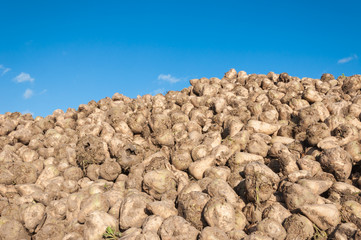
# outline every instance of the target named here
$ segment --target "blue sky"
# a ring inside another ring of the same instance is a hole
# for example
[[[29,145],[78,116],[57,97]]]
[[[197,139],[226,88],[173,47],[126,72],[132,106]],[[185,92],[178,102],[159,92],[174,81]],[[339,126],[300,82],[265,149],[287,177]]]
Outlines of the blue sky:
[[[292,76],[319,78],[325,71],[336,76],[343,74],[348,75],[361,74],[361,19],[360,15],[361,1],[210,1],[171,1],[89,1],[0,0],[0,114],[7,112],[30,112],[37,116],[47,116],[57,109],[77,108],[81,104],[94,100],[97,101],[118,92],[133,98],[138,95],[164,93],[169,90],[179,90],[189,86],[189,79],[204,77],[221,77],[229,69],[243,70],[249,73],[287,72]]]

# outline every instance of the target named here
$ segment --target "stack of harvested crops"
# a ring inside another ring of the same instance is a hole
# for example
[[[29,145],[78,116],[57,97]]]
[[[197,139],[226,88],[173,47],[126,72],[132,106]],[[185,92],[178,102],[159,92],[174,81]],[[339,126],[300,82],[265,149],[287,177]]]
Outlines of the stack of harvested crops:
[[[33,118],[30,114],[6,113],[0,116],[0,239],[57,239],[61,240],[100,239],[199,239],[203,240],[232,239],[361,239],[361,75],[335,77],[326,73],[319,79],[291,77],[286,73],[250,74],[232,69],[222,78],[190,79],[191,86],[180,91],[170,91],[165,95],[146,95],[132,99],[117,93],[112,97],[80,105],[78,109],[56,110],[51,116]]]

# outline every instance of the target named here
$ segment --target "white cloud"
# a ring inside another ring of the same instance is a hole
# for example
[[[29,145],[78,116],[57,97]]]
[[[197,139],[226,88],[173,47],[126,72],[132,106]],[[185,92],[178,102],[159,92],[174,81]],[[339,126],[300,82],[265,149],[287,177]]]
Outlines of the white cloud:
[[[170,83],[175,83],[180,81],[181,79],[174,77],[169,74],[165,75],[166,74],[161,74],[158,76],[158,80],[162,80]]]
[[[12,69],[8,68],[5,68],[2,73],[2,75],[3,75],[10,71]]]
[[[26,89],[23,95],[24,98],[27,99],[31,98],[33,95],[33,91],[30,89]]]
[[[353,55],[352,56],[340,59],[339,59],[337,63],[339,64],[343,64],[351,61],[354,60],[358,59],[358,56],[355,54]]]
[[[40,95],[45,94],[47,91],[47,89],[42,90],[39,94]]]
[[[151,92],[150,94],[152,95],[156,95],[160,93],[164,95],[165,91],[165,89],[163,88],[159,88],[161,89],[157,89]]]
[[[10,68],[6,68],[6,67],[0,64],[0,76],[3,76],[4,75],[11,70]]]
[[[35,79],[30,76],[30,74],[22,72],[19,75],[14,78],[14,82],[15,81],[19,83],[28,81],[33,82]]]
[[[30,113],[33,117],[34,115],[34,113],[29,110],[26,110],[21,113],[23,114],[25,114]]]

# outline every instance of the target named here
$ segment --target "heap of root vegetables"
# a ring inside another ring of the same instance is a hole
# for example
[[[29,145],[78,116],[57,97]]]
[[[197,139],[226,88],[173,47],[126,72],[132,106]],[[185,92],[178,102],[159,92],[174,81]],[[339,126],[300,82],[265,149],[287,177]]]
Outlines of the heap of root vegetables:
[[[158,239],[166,240],[261,239],[361,239],[361,75],[335,77],[326,73],[319,79],[291,77],[286,73],[250,74],[232,69],[222,78],[190,79],[191,86],[180,91],[170,91],[164,95],[145,95],[132,99],[117,93],[112,97],[80,105],[78,109],[56,110],[51,116],[33,118],[30,114],[6,113],[0,116],[0,239],[68,240],[125,239],[143,240]]]

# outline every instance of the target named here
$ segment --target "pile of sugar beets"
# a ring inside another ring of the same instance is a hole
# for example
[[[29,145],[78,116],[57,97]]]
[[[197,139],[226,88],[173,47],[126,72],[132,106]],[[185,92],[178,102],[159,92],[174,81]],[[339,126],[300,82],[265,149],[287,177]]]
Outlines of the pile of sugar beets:
[[[286,73],[250,74],[232,69],[222,78],[190,79],[191,86],[180,91],[170,91],[166,94],[146,95],[132,99],[117,93],[112,97],[80,105],[78,109],[55,110],[51,116],[33,118],[30,114],[6,113],[0,117],[0,240],[42,239],[61,240],[132,239],[136,240],[177,239],[191,240],[242,239],[248,240],[319,239],[361,239],[361,75],[335,77],[324,73],[320,79],[291,77]]]

